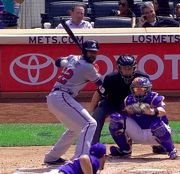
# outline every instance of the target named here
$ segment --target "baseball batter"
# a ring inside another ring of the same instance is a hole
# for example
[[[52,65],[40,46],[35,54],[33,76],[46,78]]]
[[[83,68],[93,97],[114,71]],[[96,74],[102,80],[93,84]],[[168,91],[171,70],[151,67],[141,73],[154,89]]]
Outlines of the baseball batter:
[[[61,122],[68,128],[63,134],[51,150],[46,154],[44,159],[44,163],[49,164],[56,164],[66,162],[61,157],[68,149],[73,142],[75,138],[78,138],[77,144],[74,156],[73,155],[72,159],[80,157],[80,155],[85,154],[89,154],[89,150],[94,133],[96,129],[97,123],[83,106],[73,98],[78,95],[79,91],[90,81],[95,83],[98,86],[102,84],[101,78],[93,64],[96,58],[97,53],[99,49],[99,46],[97,42],[93,40],[88,40],[83,43],[83,50],[81,56],[73,56],[71,55],[67,57],[56,61],[56,66],[62,67],[61,63],[65,66],[62,73],[58,79],[49,95],[47,97],[47,103],[49,111],[53,113],[57,118]],[[64,63],[63,59],[66,59],[66,63]]]
[[[130,86],[132,94],[127,96],[124,102],[125,107],[124,108],[125,113],[120,113],[122,114],[115,113],[111,115],[111,119],[109,128],[112,136],[115,141],[119,147],[112,146],[110,149],[112,156],[120,156],[126,154],[130,156],[132,152],[131,145],[132,147],[131,141],[136,143],[147,144],[158,144],[162,146],[168,154],[170,159],[175,159],[177,156],[177,151],[174,146],[171,135],[171,129],[168,124],[168,120],[166,116],[164,97],[153,91],[151,91],[152,85],[148,78],[144,77],[136,77],[132,82],[131,86]]]

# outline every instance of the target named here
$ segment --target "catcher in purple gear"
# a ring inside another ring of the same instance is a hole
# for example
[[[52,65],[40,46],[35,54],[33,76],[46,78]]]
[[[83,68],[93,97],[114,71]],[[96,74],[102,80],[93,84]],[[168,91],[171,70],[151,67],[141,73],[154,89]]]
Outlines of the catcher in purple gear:
[[[63,165],[58,168],[58,174],[96,174],[98,170],[102,170],[104,169],[104,165],[106,160],[106,148],[104,144],[98,143],[93,145],[92,145],[89,152],[89,155],[82,155],[78,158],[71,162],[69,162]]]
[[[166,116],[164,97],[159,95],[157,92],[151,91],[152,85],[149,79],[145,77],[136,77],[132,82],[131,86],[130,86],[132,94],[127,96],[124,101],[124,113],[118,114],[120,113],[115,113],[111,115],[111,117],[109,129],[112,136],[118,147],[112,146],[110,147],[111,155],[114,156],[127,156],[127,157],[131,156],[132,150],[132,141],[136,143],[144,144],[157,145],[161,145],[168,155],[170,159],[175,159],[177,156],[177,151],[172,140],[171,133],[171,129],[168,124],[168,120]]]

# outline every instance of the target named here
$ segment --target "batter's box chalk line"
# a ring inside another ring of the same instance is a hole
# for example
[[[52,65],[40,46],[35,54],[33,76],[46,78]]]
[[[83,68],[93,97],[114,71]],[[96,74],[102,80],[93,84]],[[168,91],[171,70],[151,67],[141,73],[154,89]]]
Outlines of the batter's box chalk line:
[[[140,174],[145,174],[143,173],[150,174],[171,174],[169,173],[174,174],[180,174],[180,171],[174,172],[169,172],[168,170],[164,169],[149,168],[144,168],[140,169],[137,169],[129,170],[129,173]]]
[[[46,168],[22,168],[16,169],[16,171],[11,174],[58,174],[57,166],[50,166]]]
[[[165,169],[161,169],[149,168],[145,169],[147,168],[143,168],[141,169],[137,169],[129,170],[130,173],[136,173],[141,174],[141,173],[145,174],[143,173],[150,174],[157,174],[155,173],[160,174],[167,174],[168,171]]]

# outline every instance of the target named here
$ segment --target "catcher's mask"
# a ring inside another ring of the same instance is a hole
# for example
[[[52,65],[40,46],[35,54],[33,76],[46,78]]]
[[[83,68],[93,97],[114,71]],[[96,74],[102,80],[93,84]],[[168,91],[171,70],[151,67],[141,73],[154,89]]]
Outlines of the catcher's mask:
[[[84,57],[84,58],[87,62],[92,63],[94,62],[96,58],[96,54],[99,50],[99,45],[97,41],[93,40],[88,40],[84,42],[82,48],[82,53]]]
[[[129,55],[120,55],[117,61],[118,69],[123,78],[125,83],[128,84],[130,84],[132,80],[134,73],[137,67],[137,63],[135,58],[133,56]]]
[[[149,79],[145,77],[136,77],[132,82],[130,86],[131,91],[135,99],[140,102],[146,98],[147,94],[151,91],[152,85]]]

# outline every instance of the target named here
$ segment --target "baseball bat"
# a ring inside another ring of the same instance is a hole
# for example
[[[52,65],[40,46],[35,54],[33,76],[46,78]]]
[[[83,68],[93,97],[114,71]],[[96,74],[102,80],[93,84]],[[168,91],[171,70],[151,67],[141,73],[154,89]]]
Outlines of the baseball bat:
[[[70,37],[75,43],[82,52],[82,45],[80,44],[72,31],[66,23],[65,19],[61,18],[60,21],[61,24],[66,31],[67,33]]]

